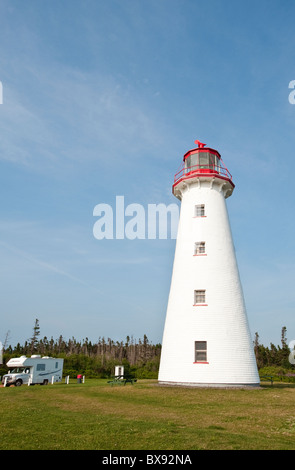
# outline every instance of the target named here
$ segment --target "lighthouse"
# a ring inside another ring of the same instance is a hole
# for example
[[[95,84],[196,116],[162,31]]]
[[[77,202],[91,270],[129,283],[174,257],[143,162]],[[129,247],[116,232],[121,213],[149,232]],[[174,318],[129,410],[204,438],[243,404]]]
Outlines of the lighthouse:
[[[172,192],[181,202],[181,206],[172,276],[162,343],[162,349],[158,380],[160,384],[212,387],[248,387],[259,386],[259,378],[233,242],[226,203],[226,199],[232,195],[235,186],[230,173],[224,164],[218,151],[208,147],[199,141],[195,141],[197,147],[185,153],[180,171],[175,175]]]

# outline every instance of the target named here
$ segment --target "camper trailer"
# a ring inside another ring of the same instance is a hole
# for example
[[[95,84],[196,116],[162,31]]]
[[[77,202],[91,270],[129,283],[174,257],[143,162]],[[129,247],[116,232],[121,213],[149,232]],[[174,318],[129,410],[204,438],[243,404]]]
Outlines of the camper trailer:
[[[12,385],[19,386],[23,384],[32,385],[38,384],[42,385],[46,385],[50,382],[59,382],[62,380],[63,368],[63,359],[37,355],[33,355],[30,357],[22,356],[18,358],[12,358],[6,364],[10,369],[8,373],[2,377],[2,383],[8,386]]]

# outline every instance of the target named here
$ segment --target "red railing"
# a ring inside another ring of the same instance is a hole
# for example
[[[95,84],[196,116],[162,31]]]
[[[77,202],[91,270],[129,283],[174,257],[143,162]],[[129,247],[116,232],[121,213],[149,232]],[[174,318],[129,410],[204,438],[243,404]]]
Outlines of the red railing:
[[[183,178],[195,175],[203,175],[201,176],[210,175],[219,175],[232,181],[232,176],[226,167],[221,165],[221,161],[219,165],[208,164],[208,166],[204,165],[196,165],[187,168],[184,164],[181,169],[175,174],[174,179],[174,184]]]

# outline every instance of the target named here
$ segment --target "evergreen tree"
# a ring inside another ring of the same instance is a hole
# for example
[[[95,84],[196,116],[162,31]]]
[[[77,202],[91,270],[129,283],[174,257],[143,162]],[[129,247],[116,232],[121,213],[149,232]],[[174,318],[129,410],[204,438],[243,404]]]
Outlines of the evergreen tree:
[[[37,319],[36,318],[35,323],[33,329],[33,334],[31,339],[30,340],[30,350],[31,354],[37,351],[39,343],[38,336],[40,335],[40,331],[39,320]]]

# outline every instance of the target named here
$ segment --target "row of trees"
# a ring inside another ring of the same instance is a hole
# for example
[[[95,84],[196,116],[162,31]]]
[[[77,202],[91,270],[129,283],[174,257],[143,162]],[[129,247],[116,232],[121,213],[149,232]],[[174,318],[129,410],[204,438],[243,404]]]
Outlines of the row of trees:
[[[40,331],[39,320],[35,319],[32,337],[22,345],[18,344],[14,347],[8,345],[8,333],[5,338],[3,359],[4,365],[9,358],[24,355],[40,354],[45,356],[64,357],[64,374],[74,377],[79,373],[85,374],[89,377],[108,377],[113,374],[115,365],[124,365],[126,374],[135,375],[139,378],[156,378],[158,373],[161,350],[161,344],[151,344],[145,334],[142,339],[136,340],[132,337],[127,336],[125,341],[114,341],[109,338],[100,337],[97,342],[93,343],[86,338],[79,342],[73,337],[67,341],[61,336],[56,340],[44,337],[40,340]],[[287,342],[287,328],[283,327],[281,333],[281,346],[276,346],[271,343],[269,348],[259,343],[259,334],[255,333],[254,348],[258,369],[264,371],[271,367],[281,371],[281,375],[292,374],[294,368],[289,359],[290,352]],[[5,367],[1,367],[0,374],[5,372]]]
[[[64,357],[64,375],[76,376],[79,372],[91,377],[108,377],[113,374],[115,365],[123,365],[126,372],[139,378],[152,378],[157,377],[161,351],[161,344],[152,345],[145,334],[142,339],[137,340],[132,337],[127,336],[125,341],[115,341],[109,338],[100,337],[97,342],[93,343],[88,338],[78,341],[73,337],[67,341],[61,336],[56,340],[47,338],[46,336],[39,340],[40,332],[39,320],[36,318],[32,337],[26,341],[23,345],[18,344],[14,347],[6,345],[8,336],[7,334],[4,346],[4,362],[6,363],[9,358],[25,355],[39,354],[43,356]]]
[[[257,365],[259,369],[269,366],[277,366],[282,367],[286,369],[293,369],[294,367],[289,360],[290,352],[287,341],[287,336],[286,338],[287,330],[284,326],[281,331],[281,346],[275,346],[272,342],[269,347],[265,347],[259,343],[259,336],[257,332],[255,335],[254,344],[254,348]]]

